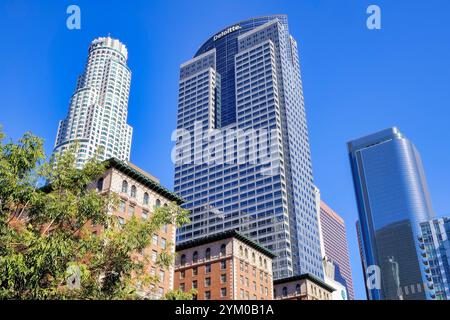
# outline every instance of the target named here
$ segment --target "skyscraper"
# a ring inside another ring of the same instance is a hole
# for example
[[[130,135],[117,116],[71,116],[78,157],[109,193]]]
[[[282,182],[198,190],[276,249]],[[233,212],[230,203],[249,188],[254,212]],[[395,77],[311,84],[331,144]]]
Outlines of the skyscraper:
[[[333,263],[335,267],[334,274],[334,280],[342,284],[347,290],[348,298],[353,300],[354,298],[353,284],[350,265],[347,238],[344,220],[323,201],[320,201],[320,224],[324,250],[323,255]]]
[[[428,260],[429,268],[428,276],[432,278],[437,300],[450,300],[450,217],[443,217],[434,219],[427,222],[422,222],[421,225],[422,237],[420,237],[421,244],[420,247],[422,251],[422,257]]]
[[[132,134],[132,127],[127,124],[128,101],[130,88],[131,72],[126,63],[128,56],[127,48],[118,40],[108,37],[95,39],[89,47],[88,58],[84,72],[78,79],[77,87],[71,98],[68,114],[64,120],[60,121],[54,148],[54,153],[59,153],[71,147],[74,143],[78,143],[78,149],[76,153],[77,166],[81,167],[99,149],[103,150],[99,156],[100,160],[104,160],[115,157],[121,160],[129,160]]]
[[[383,299],[404,300],[415,299],[434,299],[434,287],[428,278],[429,268],[421,256],[420,243],[420,223],[427,221],[434,215],[430,201],[422,163],[419,154],[414,145],[395,127],[349,142],[348,145],[359,214],[358,230],[363,254],[364,273],[368,286],[368,298],[374,300]]]
[[[320,252],[319,229],[315,205],[314,188],[308,134],[300,73],[300,68],[296,42],[289,32],[287,15],[274,15],[245,20],[226,28],[209,38],[200,48],[193,58],[181,65],[179,85],[178,130],[175,157],[175,191],[186,200],[185,208],[190,210],[192,223],[179,229],[176,240],[180,243],[228,230],[236,230],[272,251],[277,255],[273,263],[274,279],[309,273],[323,279],[323,270]],[[263,156],[269,150],[270,156]]]

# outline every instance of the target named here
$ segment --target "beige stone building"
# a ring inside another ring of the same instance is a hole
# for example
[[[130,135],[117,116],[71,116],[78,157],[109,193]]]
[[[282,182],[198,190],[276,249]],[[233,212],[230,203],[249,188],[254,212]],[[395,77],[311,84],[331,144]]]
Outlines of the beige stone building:
[[[272,260],[274,256],[271,252],[235,231],[229,231],[187,242],[176,247],[177,256],[175,264],[175,288],[185,291],[196,289],[197,293],[196,299],[201,300],[273,300]]]
[[[299,276],[295,276],[274,281],[274,295],[276,300],[332,300],[332,293],[335,289],[318,278],[310,274],[304,274]]]
[[[132,217],[135,216],[141,219],[148,219],[156,207],[163,206],[171,202],[182,203],[182,199],[167,189],[160,185],[159,180],[129,162],[124,162],[113,158],[108,160],[107,170],[91,187],[96,188],[100,193],[105,194],[112,192],[118,195],[119,199],[119,204],[117,210],[109,213],[118,217],[119,223],[124,224]],[[174,268],[172,267],[168,270],[162,270],[155,265],[158,254],[163,251],[167,251],[173,254],[175,253],[175,237],[176,227],[173,225],[167,225],[158,232],[152,235],[152,243],[144,252],[150,259],[150,264],[146,266],[146,270],[151,275],[157,276],[161,279],[157,286],[152,286],[142,291],[142,294],[151,298],[158,298],[174,288]]]

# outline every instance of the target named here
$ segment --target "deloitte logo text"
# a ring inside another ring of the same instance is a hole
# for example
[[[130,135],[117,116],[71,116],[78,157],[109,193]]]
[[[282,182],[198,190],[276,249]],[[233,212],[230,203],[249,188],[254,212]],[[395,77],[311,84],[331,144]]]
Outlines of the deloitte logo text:
[[[215,35],[213,39],[215,41],[231,33],[241,29],[241,27],[240,25],[236,25],[231,27],[223,31],[218,34]]]

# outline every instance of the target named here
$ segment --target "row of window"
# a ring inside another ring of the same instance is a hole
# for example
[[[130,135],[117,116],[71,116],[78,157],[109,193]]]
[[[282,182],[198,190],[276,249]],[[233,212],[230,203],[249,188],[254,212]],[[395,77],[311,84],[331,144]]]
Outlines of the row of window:
[[[198,251],[194,251],[192,255],[192,263],[197,263],[199,259],[199,255]],[[211,257],[211,248],[206,248],[205,252],[204,253],[204,259],[209,260]],[[225,256],[226,254],[226,244],[222,244],[220,248],[220,252],[219,255],[221,256]],[[182,254],[180,260],[180,262],[181,266],[187,265],[186,264],[186,255],[184,254]]]

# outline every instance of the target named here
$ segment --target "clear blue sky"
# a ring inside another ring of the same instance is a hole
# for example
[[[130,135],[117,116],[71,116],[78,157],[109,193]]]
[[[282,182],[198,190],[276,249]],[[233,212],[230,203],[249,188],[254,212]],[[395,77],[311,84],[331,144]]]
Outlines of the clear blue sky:
[[[110,34],[125,43],[129,50],[129,65],[133,73],[128,120],[135,129],[130,160],[160,178],[162,183],[171,188],[173,184],[173,166],[170,159],[172,144],[170,137],[176,121],[178,78],[179,65],[192,57],[202,42],[221,29],[240,20],[255,16],[279,13],[288,14],[291,32],[299,43],[305,97],[310,133],[315,181],[321,190],[324,200],[346,220],[356,294],[356,298],[365,298],[360,262],[354,225],[357,215],[346,145],[346,141],[396,124],[416,145],[423,158],[436,215],[449,215],[450,165],[450,27],[448,21],[450,2],[446,0],[409,1],[355,0],[295,0],[159,1],[26,1],[0,0],[0,62],[0,121],[7,135],[15,139],[28,130],[44,138],[47,153],[51,153],[59,120],[64,118],[78,76],[83,70],[89,43],[93,38]],[[366,27],[366,8],[371,4],[380,5],[382,12],[382,31],[369,31]],[[81,7],[82,20],[81,31],[66,29],[66,7],[74,3]]]

